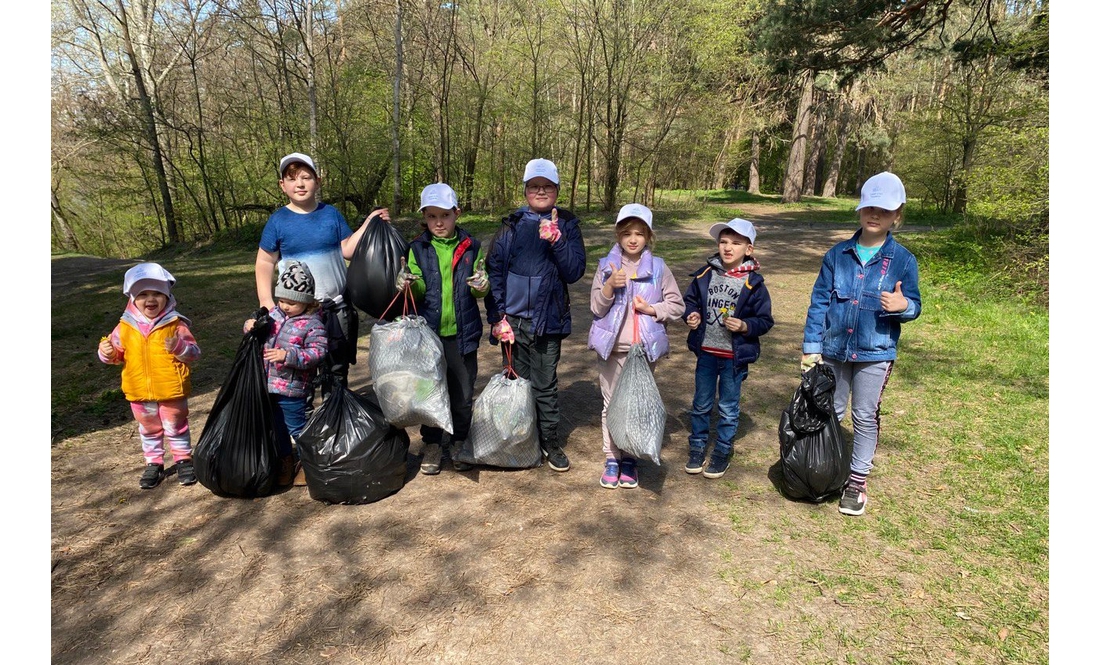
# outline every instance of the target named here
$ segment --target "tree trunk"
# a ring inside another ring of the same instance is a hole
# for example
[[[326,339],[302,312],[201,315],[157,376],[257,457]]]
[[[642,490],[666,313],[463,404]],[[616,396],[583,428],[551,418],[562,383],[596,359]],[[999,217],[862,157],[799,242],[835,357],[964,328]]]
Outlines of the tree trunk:
[[[63,249],[75,252],[80,252],[81,248],[79,243],[56,195],[56,191],[51,190],[51,210],[54,222],[57,229],[57,233],[60,238],[59,246]]]
[[[401,19],[402,15],[401,0],[395,0],[396,13],[394,30],[395,40],[395,63],[393,87],[393,114],[392,137],[394,183],[391,216],[398,216],[401,212],[401,188],[400,139],[400,120],[401,80],[403,63]]]
[[[761,150],[760,145],[760,137],[757,131],[752,132],[751,155],[749,169],[748,193],[755,195],[760,195],[760,176],[759,172],[760,154]]]
[[[814,137],[810,154],[807,163],[805,179],[802,192],[803,196],[813,196],[817,188],[819,174],[822,170],[821,164],[825,150],[825,145],[828,133],[828,124],[823,116],[819,114],[814,116]]]
[[[973,137],[968,136],[963,139],[963,157],[959,183],[955,191],[952,212],[956,214],[961,214],[965,212],[968,201],[968,192],[967,179],[973,163],[976,145],[977,144]]]
[[[803,184],[807,150],[808,135],[811,123],[811,112],[814,94],[814,73],[809,71],[803,74],[802,91],[793,126],[791,146],[784,181],[781,202],[788,203],[800,201]]]
[[[836,198],[836,189],[851,126],[851,107],[847,100],[841,99],[841,105],[842,109],[837,130],[837,140],[830,161],[822,191],[821,196],[828,198]]]
[[[121,26],[124,50],[132,70],[135,81],[135,86],[142,112],[143,127],[153,152],[153,164],[163,208],[168,243],[177,243],[180,239],[175,217],[174,209],[157,128],[152,101],[145,84],[144,75],[138,61],[130,34],[125,8],[120,0],[118,6],[122,17]]]

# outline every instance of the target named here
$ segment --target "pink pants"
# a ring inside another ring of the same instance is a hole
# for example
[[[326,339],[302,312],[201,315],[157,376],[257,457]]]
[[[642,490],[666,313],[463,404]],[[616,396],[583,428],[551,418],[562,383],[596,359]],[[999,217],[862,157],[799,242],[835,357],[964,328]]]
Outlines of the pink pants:
[[[621,452],[611,439],[607,426],[607,409],[616,384],[624,366],[630,345],[617,343],[606,361],[599,361],[599,381],[603,402],[601,414],[603,449],[606,458],[619,460],[622,456]],[[650,369],[654,369],[655,363],[649,362]]]
[[[189,413],[186,397],[174,400],[138,402],[131,402],[131,409],[139,428],[145,460],[147,464],[164,464],[164,439],[168,440],[174,462],[188,459],[192,456],[188,417]]]

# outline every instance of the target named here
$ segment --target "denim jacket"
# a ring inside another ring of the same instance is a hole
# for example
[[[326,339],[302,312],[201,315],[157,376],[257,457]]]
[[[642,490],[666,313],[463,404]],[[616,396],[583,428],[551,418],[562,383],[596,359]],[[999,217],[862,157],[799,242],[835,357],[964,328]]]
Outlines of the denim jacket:
[[[813,288],[804,329],[803,354],[822,354],[837,361],[858,362],[877,362],[897,359],[896,345],[900,334],[900,324],[917,318],[921,310],[917,263],[914,255],[895,240],[889,232],[884,244],[866,266],[861,265],[856,252],[857,241],[862,232],[861,228],[851,238],[832,247],[826,254]],[[880,296],[883,291],[892,291],[900,280],[902,293],[908,299],[908,307],[903,312],[891,313],[882,310]]]

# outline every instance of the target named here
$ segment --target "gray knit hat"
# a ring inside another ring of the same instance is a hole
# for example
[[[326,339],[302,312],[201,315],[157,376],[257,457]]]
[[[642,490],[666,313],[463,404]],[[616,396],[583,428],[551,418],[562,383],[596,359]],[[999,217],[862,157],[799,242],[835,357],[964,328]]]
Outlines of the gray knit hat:
[[[277,279],[274,294],[275,299],[281,299],[295,302],[308,303],[314,303],[315,281],[306,263],[291,259]]]

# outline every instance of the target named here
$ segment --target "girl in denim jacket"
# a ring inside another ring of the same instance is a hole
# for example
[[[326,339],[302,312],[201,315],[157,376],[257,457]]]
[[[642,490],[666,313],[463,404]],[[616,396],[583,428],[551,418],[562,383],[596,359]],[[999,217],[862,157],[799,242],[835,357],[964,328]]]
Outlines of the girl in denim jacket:
[[[268,313],[273,323],[263,351],[264,366],[267,377],[267,388],[273,411],[275,436],[281,463],[277,485],[305,485],[304,474],[295,479],[295,458],[290,437],[297,437],[307,424],[306,412],[310,386],[317,368],[326,357],[328,347],[326,329],[319,312],[319,305],[314,297],[315,281],[307,265],[291,259],[280,274],[274,289],[274,296],[277,306]],[[245,333],[252,328],[256,318],[250,318],[244,324]]]
[[[606,420],[608,405],[635,336],[635,311],[637,315],[638,334],[651,367],[670,350],[666,329],[667,321],[679,318],[684,310],[684,302],[675,279],[661,258],[653,256],[652,213],[645,205],[627,204],[620,209],[615,227],[617,242],[598,265],[591,289],[591,309],[594,319],[589,332],[588,347],[599,354],[599,381],[603,399],[602,424],[605,465],[600,484],[606,488],[633,488],[638,486],[637,460],[622,453],[611,439]]]
[[[812,292],[804,330],[802,366],[804,372],[820,361],[832,368],[836,378],[834,410],[842,420],[850,398],[854,433],[850,475],[839,502],[839,513],[854,516],[863,515],[867,504],[866,482],[878,442],[880,403],[896,357],[901,323],[917,319],[921,310],[917,263],[914,255],[895,240],[890,230],[900,227],[906,195],[902,181],[892,173],[884,172],[871,177],[863,185],[858,207],[860,229],[851,238],[836,245],[827,252]]]

